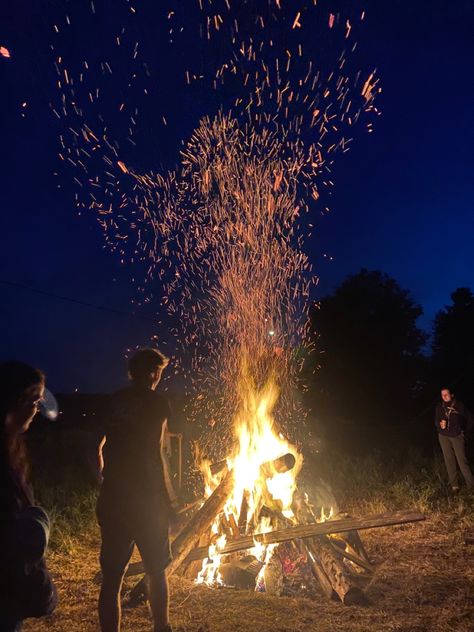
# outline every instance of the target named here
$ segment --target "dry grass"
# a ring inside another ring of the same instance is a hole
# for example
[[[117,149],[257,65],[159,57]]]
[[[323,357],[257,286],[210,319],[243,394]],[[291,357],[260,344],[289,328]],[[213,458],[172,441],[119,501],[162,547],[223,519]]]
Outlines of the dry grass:
[[[472,632],[474,628],[474,546],[465,546],[463,539],[463,530],[470,525],[470,518],[461,515],[454,504],[448,511],[431,513],[425,523],[368,531],[363,534],[369,553],[377,563],[377,570],[367,589],[370,604],[364,607],[346,607],[338,603],[329,602],[322,596],[316,600],[272,597],[251,592],[227,589],[211,590],[177,578],[171,579],[171,621],[179,632],[254,632],[298,632],[302,631],[339,632]],[[92,580],[98,568],[98,539],[95,531],[86,539],[76,543],[69,551],[59,550],[50,553],[50,567],[55,577],[61,601],[55,614],[45,620],[25,622],[24,632],[62,632],[66,630],[89,632],[98,630],[96,606],[98,587]],[[135,632],[150,631],[152,627],[147,609],[143,606],[132,610],[124,610],[122,630]]]

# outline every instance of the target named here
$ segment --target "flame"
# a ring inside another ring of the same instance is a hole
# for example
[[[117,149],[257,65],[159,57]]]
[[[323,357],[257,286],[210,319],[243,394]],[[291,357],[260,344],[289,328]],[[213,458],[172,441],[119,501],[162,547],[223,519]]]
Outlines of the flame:
[[[321,513],[318,522],[324,522],[332,520],[332,519],[334,515],[334,508],[331,506],[328,514],[325,513],[325,510],[323,506],[321,508]]]
[[[212,532],[220,537],[218,541],[222,543],[222,523],[240,526],[242,533],[264,533],[272,530],[271,521],[267,516],[259,516],[263,505],[291,520],[295,518],[292,509],[293,494],[296,488],[296,479],[303,462],[303,456],[278,432],[272,413],[279,396],[279,391],[274,377],[270,376],[262,388],[257,388],[249,375],[244,363],[238,387],[240,405],[234,420],[235,452],[227,461],[228,468],[234,470],[234,486],[233,491],[221,514],[216,518],[212,527]],[[222,583],[219,574],[220,559],[219,550],[224,545],[212,544],[209,550],[209,557],[205,560],[197,581],[211,585]],[[270,559],[276,545],[264,545],[260,542],[255,542],[255,546],[248,552],[266,564]],[[219,477],[212,475],[209,461],[203,461],[202,468],[205,479],[206,496],[210,495],[219,482]],[[277,459],[288,454],[294,455],[295,463],[291,469],[285,472],[277,472],[271,464]],[[263,574],[264,566],[260,572],[259,577]]]

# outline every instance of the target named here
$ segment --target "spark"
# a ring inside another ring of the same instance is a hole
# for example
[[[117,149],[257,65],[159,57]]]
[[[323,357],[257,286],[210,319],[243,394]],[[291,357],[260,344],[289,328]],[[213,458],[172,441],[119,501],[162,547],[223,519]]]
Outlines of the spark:
[[[64,123],[61,136],[60,161],[71,168],[78,186],[77,207],[82,214],[86,209],[97,218],[107,247],[127,265],[141,263],[146,274],[136,277],[136,305],[158,301],[168,315],[179,355],[190,357],[189,368],[181,367],[195,390],[208,395],[196,401],[193,415],[215,420],[207,446],[211,452],[223,449],[231,434],[229,424],[239,402],[236,390],[242,356],[248,358],[248,371],[255,384],[263,384],[272,371],[281,392],[277,413],[280,421],[297,416],[292,391],[300,367],[292,350],[305,343],[304,328],[311,288],[319,281],[304,250],[305,238],[314,227],[305,220],[308,213],[327,213],[327,198],[333,186],[330,174],[336,154],[349,150],[349,130],[359,121],[377,114],[373,103],[380,90],[376,73],[351,73],[346,62],[356,49],[352,39],[358,24],[326,12],[315,3],[297,2],[304,11],[306,29],[317,22],[316,16],[322,13],[325,30],[344,23],[348,52],[335,56],[332,70],[319,70],[308,45],[303,48],[300,35],[302,11],[292,12],[288,22],[278,0],[268,0],[269,13],[256,15],[251,27],[239,23],[239,11],[228,1],[220,3],[200,3],[201,44],[205,53],[211,39],[218,38],[220,52],[200,73],[195,63],[206,54],[187,59],[182,81],[184,88],[198,81],[211,90],[227,92],[232,85],[233,106],[196,122],[194,131],[182,145],[179,164],[169,172],[136,171],[124,148],[137,145],[140,128],[139,95],[153,101],[151,73],[138,51],[140,42],[127,38],[127,29],[110,33],[109,51],[123,55],[130,71],[123,86],[118,76],[124,67],[112,57],[115,73],[106,59],[99,62],[101,84],[91,84],[97,64],[83,59],[80,78],[61,55],[56,60],[59,100],[52,107],[53,114]],[[120,110],[123,136],[116,140],[106,120]],[[177,33],[184,14],[178,4],[166,13]],[[167,126],[172,112],[157,116]],[[371,133],[372,125],[363,125]]]

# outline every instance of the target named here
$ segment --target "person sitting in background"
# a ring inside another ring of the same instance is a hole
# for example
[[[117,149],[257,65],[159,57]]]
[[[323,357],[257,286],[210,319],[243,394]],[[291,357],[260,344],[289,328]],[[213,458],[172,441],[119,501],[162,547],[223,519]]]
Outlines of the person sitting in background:
[[[473,425],[474,420],[471,413],[463,403],[455,399],[454,395],[449,388],[441,388],[441,402],[437,405],[435,413],[435,423],[448,475],[449,483],[454,492],[459,491],[458,475],[456,461],[462,473],[468,488],[473,488],[474,480],[465,452],[465,431]]]
[[[56,603],[56,592],[46,567],[44,559],[49,537],[49,519],[44,510],[35,505],[33,492],[28,480],[28,465],[23,435],[28,429],[36,413],[44,391],[45,379],[41,371],[19,362],[0,363],[0,576],[0,631],[5,632],[17,632],[21,629],[23,620],[30,617],[38,617],[49,614],[54,610]]]
[[[149,599],[153,617],[155,632],[171,632],[169,621],[169,601],[166,568],[170,561],[169,524],[172,513],[172,492],[161,452],[163,436],[170,413],[167,399],[154,391],[169,360],[156,349],[141,349],[129,361],[130,386],[119,391],[112,397],[112,412],[105,425],[105,435],[99,447],[99,458],[103,479],[97,506],[97,515],[102,537],[100,556],[102,583],[99,599],[99,618],[102,632],[119,632],[121,616],[120,595],[124,575],[136,543],[149,579]]]

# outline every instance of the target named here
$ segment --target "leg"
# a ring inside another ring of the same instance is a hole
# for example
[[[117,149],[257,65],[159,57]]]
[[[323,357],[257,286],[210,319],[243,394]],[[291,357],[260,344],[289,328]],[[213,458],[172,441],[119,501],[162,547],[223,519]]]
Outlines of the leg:
[[[474,479],[466,456],[465,449],[465,444],[464,433],[461,434],[454,438],[453,437],[452,443],[453,447],[459,467],[462,473],[466,483],[466,487],[470,488],[474,486]]]
[[[169,623],[169,594],[168,581],[165,569],[157,573],[156,572],[149,576],[149,597],[150,607],[152,612],[155,632],[160,632],[168,629]]]
[[[453,488],[458,486],[458,479],[456,463],[456,459],[452,442],[452,438],[440,434],[438,435],[448,475],[449,483]]]
[[[170,561],[170,545],[168,533],[169,521],[166,513],[160,510],[160,506],[156,500],[151,499],[142,521],[137,527],[137,531],[134,534],[136,544],[140,552],[148,579],[148,596],[154,624],[154,632],[172,632],[169,623],[169,592],[166,568]]]
[[[97,512],[101,531],[101,539],[100,564],[102,572],[102,583],[98,603],[100,627],[102,632],[120,632],[121,610],[120,595],[124,574],[133,552],[134,542],[123,516],[124,512],[119,510],[114,503],[99,497]]]
[[[121,615],[120,593],[124,574],[110,573],[106,571],[103,575],[102,583],[99,598],[99,619],[102,632],[120,632]]]

